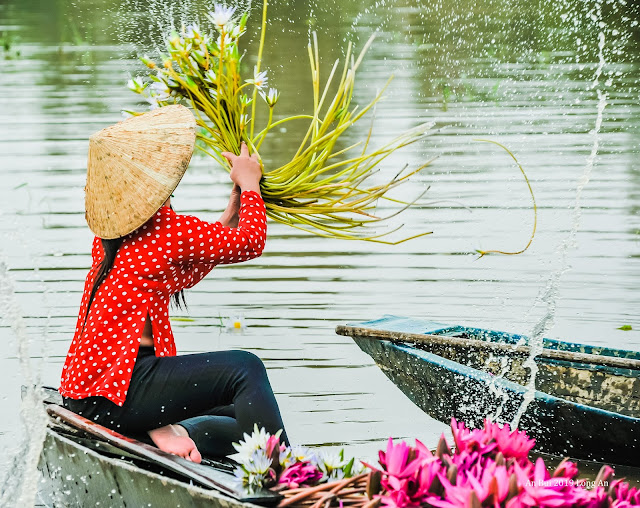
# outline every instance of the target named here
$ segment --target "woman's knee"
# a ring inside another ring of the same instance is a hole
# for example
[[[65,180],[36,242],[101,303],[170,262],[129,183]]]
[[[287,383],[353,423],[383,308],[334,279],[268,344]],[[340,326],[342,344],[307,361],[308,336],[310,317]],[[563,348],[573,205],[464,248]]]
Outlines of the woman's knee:
[[[234,350],[229,352],[232,356],[232,362],[245,374],[250,377],[262,376],[266,376],[266,369],[261,359],[256,355],[250,352],[241,350]]]

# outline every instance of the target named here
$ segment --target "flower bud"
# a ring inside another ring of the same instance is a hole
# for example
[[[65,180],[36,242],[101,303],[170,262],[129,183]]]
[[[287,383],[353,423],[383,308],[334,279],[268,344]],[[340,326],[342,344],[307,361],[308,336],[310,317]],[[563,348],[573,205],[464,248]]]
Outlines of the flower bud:
[[[148,57],[148,55],[145,55],[139,59],[150,69],[154,69],[157,67],[156,66],[155,62]]]

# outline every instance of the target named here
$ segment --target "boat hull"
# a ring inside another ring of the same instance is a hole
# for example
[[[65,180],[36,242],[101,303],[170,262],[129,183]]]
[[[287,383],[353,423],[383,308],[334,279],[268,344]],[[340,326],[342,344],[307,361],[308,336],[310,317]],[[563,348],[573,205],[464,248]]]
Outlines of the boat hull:
[[[184,508],[216,507],[223,508],[257,508],[256,505],[240,502],[211,490],[206,489],[138,467],[133,461],[101,454],[48,427],[38,467],[43,477],[39,493],[41,502],[47,507],[64,508],[84,508],[92,506],[106,506],[112,508],[122,508],[136,506],[172,506]]]
[[[355,343],[369,355],[393,383],[418,406],[435,419],[448,424],[453,417],[473,427],[481,426],[485,417],[490,415],[495,421],[512,422],[527,393],[524,387],[508,380],[458,363],[407,344],[355,336]],[[519,428],[536,440],[536,450],[552,454],[640,467],[640,419],[626,416],[555,397],[537,390],[519,421]]]

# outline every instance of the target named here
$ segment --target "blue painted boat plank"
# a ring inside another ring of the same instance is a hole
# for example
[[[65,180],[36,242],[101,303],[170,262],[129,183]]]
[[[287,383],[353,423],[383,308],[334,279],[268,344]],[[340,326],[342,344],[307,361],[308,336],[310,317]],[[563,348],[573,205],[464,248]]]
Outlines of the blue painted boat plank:
[[[391,315],[385,315],[381,318],[373,320],[353,323],[348,323],[348,326],[358,326],[404,333],[413,333],[439,335],[448,335],[454,333],[466,333],[472,336],[495,342],[514,344],[520,343],[526,346],[529,342],[528,336],[508,332],[489,330],[478,328],[446,324],[424,319]],[[640,360],[640,352],[629,350],[589,345],[578,343],[545,338],[542,346],[547,349],[575,352]]]

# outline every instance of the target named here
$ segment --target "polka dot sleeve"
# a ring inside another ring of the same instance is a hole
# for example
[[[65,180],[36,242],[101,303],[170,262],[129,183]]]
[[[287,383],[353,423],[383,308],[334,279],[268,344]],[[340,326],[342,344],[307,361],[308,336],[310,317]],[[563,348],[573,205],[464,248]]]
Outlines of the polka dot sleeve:
[[[222,225],[220,222],[210,223],[191,215],[172,214],[170,220],[169,235],[173,236],[171,252],[173,261],[180,263],[198,263],[231,264],[255,258],[261,255],[266,241],[266,212],[264,202],[259,194],[253,191],[244,191],[241,196],[241,201],[238,226],[234,228]]]

